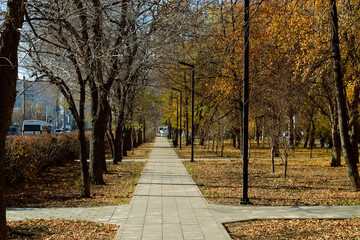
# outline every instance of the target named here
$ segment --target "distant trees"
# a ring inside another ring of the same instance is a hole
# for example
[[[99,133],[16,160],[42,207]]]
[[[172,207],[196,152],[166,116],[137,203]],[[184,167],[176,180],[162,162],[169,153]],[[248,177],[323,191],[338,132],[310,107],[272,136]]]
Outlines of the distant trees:
[[[358,37],[360,27],[358,7],[359,1],[344,1],[338,3],[341,14],[338,21],[339,46],[341,58],[335,60],[342,70],[345,104],[344,109],[348,114],[347,120],[341,122],[339,108],[337,104],[335,82],[332,76],[334,51],[328,46],[331,41],[330,31],[334,24],[328,13],[332,11],[328,2],[303,0],[299,1],[260,1],[252,1],[251,12],[251,47],[250,90],[250,117],[257,127],[260,119],[270,141],[273,155],[278,153],[279,146],[283,141],[283,134],[287,133],[286,142],[288,149],[294,149],[303,132],[307,139],[306,145],[313,149],[316,140],[321,138],[321,145],[327,142],[333,153],[331,166],[341,166],[341,141],[344,145],[345,138],[340,141],[341,124],[346,123],[349,133],[348,151],[352,151],[355,161],[359,158],[357,149],[359,138],[359,61]],[[242,5],[237,1],[202,1],[197,9],[202,9],[197,19],[202,19],[194,35],[190,35],[170,54],[180,60],[187,59],[196,65],[196,122],[199,128],[197,132],[201,141],[207,135],[215,134],[219,119],[229,123],[235,144],[241,140],[241,116],[243,111],[241,78],[243,74],[242,65],[243,40]],[[182,81],[181,69],[177,69],[177,74],[172,69],[164,73],[166,77],[176,75],[172,79],[174,87],[188,90]],[[358,171],[353,164],[353,177]],[[351,163],[346,161],[347,167]]]
[[[105,156],[105,132],[109,129],[108,139],[112,142],[115,163],[119,162],[128,149],[124,148],[125,139],[133,146],[135,134],[135,124],[134,116],[140,116],[135,113],[137,101],[145,92],[145,88],[153,78],[151,72],[166,46],[173,44],[172,39],[179,33],[177,28],[181,27],[180,18],[184,18],[184,7],[188,7],[188,1],[175,1],[165,4],[159,2],[135,1],[124,0],[120,1],[98,0],[89,1],[77,0],[67,2],[50,1],[46,2],[33,1],[29,3],[27,18],[31,31],[26,34],[30,59],[29,68],[37,79],[48,79],[52,84],[56,85],[66,100],[70,110],[79,128],[79,138],[82,142],[81,155],[82,183],[82,196],[89,197],[90,193],[88,181],[98,184],[104,184],[103,173],[107,171]],[[86,148],[84,134],[84,126],[85,122],[84,111],[86,99],[91,103],[91,119],[92,133],[90,139],[90,162],[89,169],[86,161],[88,152]],[[143,127],[143,120],[138,119],[139,127]]]
[[[3,240],[7,239],[6,228],[6,209],[4,193],[5,183],[5,172],[4,160],[6,135],[10,125],[12,113],[16,95],[16,83],[18,76],[18,47],[25,13],[24,2],[23,0],[7,0],[7,11],[4,15],[4,19],[2,19],[1,24],[0,49],[0,88],[2,92],[0,96],[0,110],[2,118],[0,125],[0,239]]]

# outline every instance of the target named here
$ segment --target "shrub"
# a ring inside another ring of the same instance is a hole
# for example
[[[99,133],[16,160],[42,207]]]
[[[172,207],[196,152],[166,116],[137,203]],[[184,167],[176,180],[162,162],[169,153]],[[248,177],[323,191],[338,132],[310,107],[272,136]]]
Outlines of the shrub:
[[[32,181],[38,176],[39,172],[49,167],[58,166],[62,165],[68,161],[72,161],[79,157],[79,151],[80,143],[77,138],[77,132],[71,132],[73,133],[51,134],[27,135],[23,136],[19,135],[7,137],[5,158],[6,176],[6,182],[8,185],[24,181]]]

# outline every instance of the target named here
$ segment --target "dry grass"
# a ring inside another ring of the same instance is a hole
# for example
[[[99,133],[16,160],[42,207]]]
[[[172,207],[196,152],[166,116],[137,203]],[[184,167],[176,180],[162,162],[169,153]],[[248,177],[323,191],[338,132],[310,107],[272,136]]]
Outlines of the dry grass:
[[[80,198],[80,189],[81,185],[79,163],[77,162],[71,162],[62,167],[52,168],[40,175],[35,182],[24,183],[7,189],[6,193],[7,207],[91,207],[113,205],[117,205],[129,203],[133,192],[141,175],[142,170],[146,162],[123,162],[116,165],[108,164],[108,173],[103,175],[106,185],[91,185],[91,198]]]
[[[360,239],[360,222],[358,219],[336,220],[329,220],[311,219],[303,220],[295,219],[293,220],[260,220],[227,224],[225,226],[233,239],[250,240],[265,240],[272,239],[270,240],[291,239]]]
[[[116,165],[109,163],[107,165],[109,172],[103,175],[106,185],[91,185],[91,198],[80,198],[80,192],[81,184],[79,162],[67,162],[64,166],[51,168],[46,171],[41,173],[35,181],[22,183],[15,186],[8,187],[6,191],[7,207],[90,207],[125,204],[129,203],[146,162],[124,161]],[[135,149],[133,154],[129,154],[128,158],[135,158],[144,159],[148,157],[151,151],[151,147],[154,143],[146,143]]]
[[[278,160],[276,166],[276,171],[272,174],[270,161],[264,160],[251,160],[249,164],[249,197],[252,203],[256,205],[274,206],[285,205],[356,205],[360,203],[360,192],[356,192],[352,191],[345,167],[331,168],[329,161],[315,160],[290,160],[288,167],[288,174],[287,178],[283,178],[283,170],[282,162]],[[185,162],[186,166],[206,198],[209,203],[237,205],[242,195],[242,161],[237,160],[235,161],[196,161],[195,163]]]
[[[127,152],[128,156],[124,156],[123,158],[124,160],[135,159],[148,159],[151,153],[152,148],[155,140],[150,141],[152,142],[148,142],[141,145],[131,151],[129,151]],[[112,157],[110,149],[106,149],[106,154],[105,154],[107,159],[112,159]]]
[[[24,221],[16,221],[8,222],[8,240],[17,239],[31,240],[34,239],[44,239],[48,240],[71,239],[83,240],[92,239],[114,239],[118,230],[119,226],[115,225],[91,222],[92,221],[68,220],[28,220]]]
[[[205,142],[204,146],[198,145],[198,141],[195,142],[194,147],[194,158],[220,158],[241,159],[241,151],[238,149],[233,147],[229,140],[226,140],[224,146],[223,154],[221,156],[221,150],[219,146],[216,150],[216,145],[212,148],[212,141],[210,145]],[[289,151],[290,155],[289,159],[301,159],[320,158],[324,160],[330,159],[332,154],[331,149],[323,148],[315,148],[311,151],[307,148],[300,147],[302,148],[297,148],[293,151]],[[262,143],[258,145],[254,142],[252,142],[249,148],[250,148],[249,157],[253,159],[269,159],[271,156],[269,147],[268,143]],[[191,155],[191,147],[183,144],[181,150],[178,148],[174,148],[180,158],[189,159]],[[282,149],[279,150],[282,151]]]

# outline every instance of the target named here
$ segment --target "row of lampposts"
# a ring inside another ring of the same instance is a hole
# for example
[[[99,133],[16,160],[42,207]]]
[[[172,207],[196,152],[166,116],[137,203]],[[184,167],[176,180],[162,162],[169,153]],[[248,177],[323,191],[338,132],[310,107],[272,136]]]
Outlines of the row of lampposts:
[[[242,144],[243,170],[242,193],[242,197],[239,204],[251,204],[248,197],[248,118],[249,96],[249,0],[245,0],[244,9],[244,63],[243,86],[243,102],[244,106],[243,113],[243,133]],[[193,64],[182,62],[178,63],[191,68],[192,72],[191,85],[191,157],[190,162],[194,162],[194,86],[195,68]],[[180,104],[181,102],[182,94],[181,90],[174,88],[171,89],[175,90],[180,92]],[[181,112],[180,113],[180,128],[181,126]],[[180,139],[180,150],[181,148],[181,137]],[[179,110],[181,111],[181,106]]]
[[[243,90],[243,135],[242,142],[243,150],[242,148],[243,166],[243,170],[242,193],[242,197],[239,204],[250,204],[248,196],[248,120],[249,98],[249,35],[249,0],[244,0],[244,56],[243,54],[244,59]],[[191,68],[192,72],[191,87],[191,158],[190,162],[194,162],[194,83],[195,69],[193,64],[182,62],[178,63]],[[180,100],[181,98],[181,91],[177,89],[173,88],[173,90],[180,91]]]

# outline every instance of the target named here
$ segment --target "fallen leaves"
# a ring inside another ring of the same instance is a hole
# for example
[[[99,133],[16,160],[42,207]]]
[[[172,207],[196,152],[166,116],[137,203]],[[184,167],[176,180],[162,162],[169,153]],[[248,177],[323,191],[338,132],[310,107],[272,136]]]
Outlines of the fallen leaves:
[[[106,185],[91,185],[91,198],[80,198],[80,191],[81,184],[80,177],[80,170],[78,162],[70,162],[61,167],[50,168],[47,172],[42,173],[34,182],[20,184],[7,189],[6,194],[7,207],[91,207],[126,204],[130,201],[134,190],[141,175],[142,170],[146,163],[142,162],[125,161],[118,164],[119,165],[108,164],[108,173],[103,175]]]
[[[290,160],[288,167],[288,176],[286,179],[282,177],[282,160],[277,160],[275,174],[271,170],[271,162],[268,160],[250,160],[249,165],[249,187],[248,194],[251,202],[256,205],[275,206],[328,205],[358,205],[360,202],[360,192],[356,192],[352,191],[345,167],[331,168],[328,160]],[[242,162],[238,160],[234,161],[207,161],[195,161],[195,163],[185,162],[187,168],[209,203],[222,204],[238,205],[242,194]]]
[[[114,239],[118,230],[119,226],[118,225],[98,223],[89,221],[71,220],[33,220],[19,221],[7,221],[8,232],[8,236],[9,240],[14,239],[22,239],[26,240],[39,239],[53,240],[66,239],[76,239],[80,240],[84,239]]]
[[[360,221],[357,219],[333,220],[315,219],[293,219],[291,220],[275,219],[273,220],[260,220],[241,222],[225,224],[226,229],[230,232],[231,237],[234,239],[250,240],[285,239],[360,239]]]

